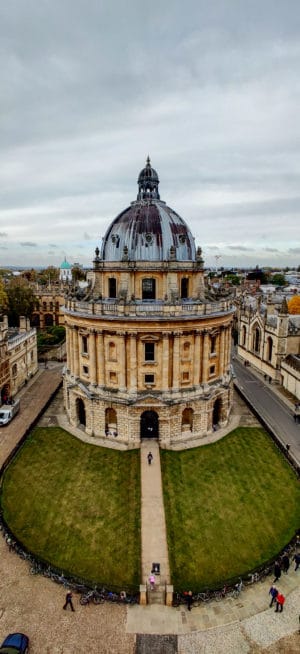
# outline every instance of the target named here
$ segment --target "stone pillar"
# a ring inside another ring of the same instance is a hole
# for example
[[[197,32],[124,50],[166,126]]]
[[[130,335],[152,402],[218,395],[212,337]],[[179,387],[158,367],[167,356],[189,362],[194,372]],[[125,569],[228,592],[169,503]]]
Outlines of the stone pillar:
[[[75,327],[73,331],[73,341],[74,365],[73,370],[75,377],[79,377],[80,375],[80,363],[79,358],[80,354],[79,347],[79,336],[78,329]]]
[[[146,585],[140,585],[140,589],[139,587],[140,593],[140,599],[139,603],[144,606],[147,605],[147,592]]]
[[[162,391],[166,391],[169,390],[169,335],[164,333],[163,336],[162,359]]]
[[[130,391],[135,392],[137,391],[137,333],[130,333],[130,363],[128,367],[130,372],[129,377],[129,381]]]
[[[180,353],[179,349],[180,341],[180,335],[179,331],[174,333],[173,352],[173,390],[175,391],[179,390],[180,384],[179,376],[180,374],[180,361],[179,357]]]
[[[97,372],[96,349],[96,334],[95,332],[91,332],[89,336],[89,345],[90,343],[89,352],[89,356],[90,368],[89,373],[90,383],[95,386],[97,385]]]
[[[173,599],[173,595],[174,589],[173,585],[166,585],[166,589],[165,604],[170,607],[172,606]]]
[[[225,331],[224,327],[221,327],[220,338],[219,359],[219,375],[221,376],[225,374]]]
[[[72,359],[71,361],[72,345],[71,341],[72,335],[71,328],[68,326],[66,329],[66,342],[67,348],[66,346],[67,356],[67,369],[70,371],[72,371]]]
[[[119,360],[120,368],[120,372],[119,387],[120,391],[125,391],[126,389],[126,336],[125,332],[121,332],[120,334],[119,332],[120,355]]]
[[[103,387],[105,384],[105,368],[104,347],[104,336],[102,331],[98,333],[98,385]]]
[[[200,382],[201,366],[201,333],[202,332],[198,331],[195,333],[194,342],[194,361],[193,382],[194,386],[199,386]]]
[[[208,369],[209,359],[209,333],[208,331],[204,331],[203,342],[203,365],[202,380],[204,383],[208,381],[209,373]]]

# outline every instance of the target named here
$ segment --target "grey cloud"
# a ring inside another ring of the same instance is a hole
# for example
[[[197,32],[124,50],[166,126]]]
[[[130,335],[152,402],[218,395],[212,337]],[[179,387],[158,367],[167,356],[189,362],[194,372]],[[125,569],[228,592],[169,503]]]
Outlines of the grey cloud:
[[[93,240],[93,238],[94,237],[90,236],[86,231],[83,236],[84,240]]]
[[[255,249],[251,247],[248,247],[240,245],[227,245],[227,248],[230,250],[235,250],[243,252],[244,251],[252,251]]]
[[[8,248],[7,246],[1,245],[0,244],[0,249],[5,250],[9,249]]]
[[[20,245],[23,247],[37,247],[38,244],[33,242],[28,241],[26,242],[20,242]]]
[[[57,244],[49,243],[49,247],[53,248],[57,248],[59,246],[55,245]]]
[[[300,247],[295,247],[297,248],[289,248],[289,251],[288,249],[289,254],[300,254]]]
[[[264,251],[272,253],[279,253],[280,251],[276,248],[267,247],[263,249],[265,250]]]
[[[0,237],[3,238],[7,237],[8,235],[8,233],[4,232],[0,232]]]

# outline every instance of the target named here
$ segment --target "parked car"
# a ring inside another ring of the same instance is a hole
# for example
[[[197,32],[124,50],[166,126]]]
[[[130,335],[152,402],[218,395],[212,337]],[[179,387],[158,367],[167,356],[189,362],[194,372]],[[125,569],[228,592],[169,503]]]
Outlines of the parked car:
[[[27,654],[29,651],[29,638],[25,634],[21,633],[14,633],[8,635],[3,642],[0,648],[0,654]]]
[[[15,401],[10,404],[3,404],[0,408],[0,426],[8,424],[19,411],[20,409],[20,401],[21,400],[17,399]]]

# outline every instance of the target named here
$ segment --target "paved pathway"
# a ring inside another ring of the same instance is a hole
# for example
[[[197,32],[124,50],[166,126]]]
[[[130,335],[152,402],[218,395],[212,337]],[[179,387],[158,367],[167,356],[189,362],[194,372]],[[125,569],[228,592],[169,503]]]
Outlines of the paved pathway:
[[[156,562],[160,563],[160,582],[170,584],[170,579],[166,532],[162,487],[160,460],[160,455],[158,443],[152,439],[143,439],[141,443],[141,498],[142,550],[141,554],[142,560],[142,581],[145,585],[147,581],[152,567],[152,563]],[[153,458],[151,465],[148,464],[147,455],[150,450],[152,452]]]

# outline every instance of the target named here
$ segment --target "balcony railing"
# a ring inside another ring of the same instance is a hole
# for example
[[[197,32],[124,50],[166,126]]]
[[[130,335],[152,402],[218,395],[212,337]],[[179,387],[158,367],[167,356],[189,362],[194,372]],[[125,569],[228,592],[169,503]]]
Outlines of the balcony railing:
[[[157,317],[180,317],[205,316],[224,313],[230,313],[235,311],[234,305],[229,300],[223,300],[219,302],[210,303],[206,303],[199,301],[181,301],[174,303],[169,303],[161,301],[149,301],[120,302],[103,300],[94,302],[92,301],[85,302],[71,299],[66,301],[64,309],[65,313],[77,313],[88,316],[107,316],[135,318],[136,317],[146,318]]]

